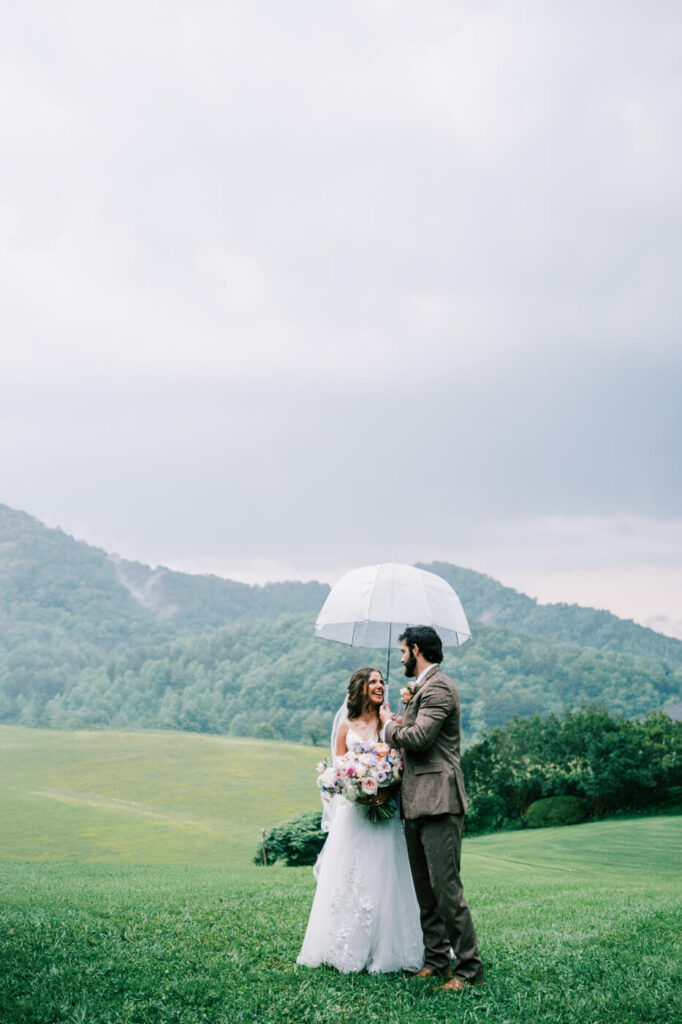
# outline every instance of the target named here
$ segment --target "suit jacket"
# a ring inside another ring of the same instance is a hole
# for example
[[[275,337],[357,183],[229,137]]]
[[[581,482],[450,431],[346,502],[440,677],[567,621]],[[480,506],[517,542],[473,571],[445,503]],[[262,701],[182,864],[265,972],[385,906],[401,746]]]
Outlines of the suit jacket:
[[[402,750],[404,763],[401,793],[403,817],[407,819],[444,814],[465,814],[467,810],[467,798],[460,763],[460,704],[458,692],[452,680],[442,672],[439,666],[434,666],[426,675],[420,687],[405,708],[402,725],[391,721],[386,724],[384,734],[386,742]]]

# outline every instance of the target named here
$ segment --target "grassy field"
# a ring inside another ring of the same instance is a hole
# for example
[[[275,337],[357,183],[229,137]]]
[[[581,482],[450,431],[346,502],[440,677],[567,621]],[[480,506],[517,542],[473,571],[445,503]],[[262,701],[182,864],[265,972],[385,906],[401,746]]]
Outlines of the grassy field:
[[[199,862],[206,864],[246,863],[253,854],[262,829],[304,810],[320,807],[315,784],[315,766],[325,752],[292,744],[277,744],[175,732],[55,731],[0,727],[0,858],[143,863]]]
[[[4,1024],[268,1024],[306,1021],[336,1024],[354,1017],[379,1024],[423,1024],[455,1018],[463,1022],[619,1024],[681,1020],[680,953],[682,817],[659,817],[494,835],[465,841],[463,871],[486,969],[486,985],[459,995],[433,992],[430,984],[397,976],[341,976],[329,969],[311,970],[294,967],[314,889],[310,869],[256,868],[249,863],[259,827],[315,802],[311,771],[318,756],[316,751],[171,734],[58,734],[1,729],[0,744],[14,743],[2,768],[0,798],[0,1021]],[[288,768],[286,792],[273,797],[267,773]],[[242,765],[241,782],[225,789],[228,764]],[[179,764],[192,773],[196,794],[186,777],[174,784]],[[62,799],[34,795],[46,789],[61,792]],[[157,781],[139,777],[154,767]],[[253,776],[244,767],[247,757],[253,762]],[[240,815],[230,828],[223,818]]]

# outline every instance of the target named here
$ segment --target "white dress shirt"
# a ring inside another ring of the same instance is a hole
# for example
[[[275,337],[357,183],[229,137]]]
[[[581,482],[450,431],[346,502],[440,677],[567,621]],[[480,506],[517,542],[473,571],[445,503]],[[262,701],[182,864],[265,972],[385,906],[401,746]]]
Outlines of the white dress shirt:
[[[421,683],[425,675],[434,667],[436,667],[435,664],[429,664],[420,674],[414,684],[413,683],[415,692]]]

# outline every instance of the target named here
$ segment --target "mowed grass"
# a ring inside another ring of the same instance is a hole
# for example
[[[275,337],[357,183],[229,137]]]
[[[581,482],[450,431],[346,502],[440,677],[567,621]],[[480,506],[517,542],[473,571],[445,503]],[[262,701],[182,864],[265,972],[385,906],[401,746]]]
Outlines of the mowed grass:
[[[147,863],[199,862],[206,864],[245,863],[254,854],[262,827],[266,828],[301,811],[319,807],[319,796],[315,786],[315,766],[325,752],[292,744],[277,744],[176,732],[56,731],[0,727],[0,858]]]
[[[330,969],[309,970],[295,966],[314,890],[310,869],[258,868],[249,864],[254,836],[215,841],[225,861],[202,857],[200,845],[184,844],[186,863],[180,863],[178,844],[153,850],[147,863],[131,863],[130,844],[117,845],[111,863],[99,862],[102,848],[89,836],[71,844],[66,859],[49,861],[42,846],[35,860],[5,859],[0,865],[0,1021],[4,1024],[160,1024],[312,1022],[335,1024],[353,1018],[384,1024],[424,1024],[452,1019],[468,1022],[579,1022],[583,1024],[677,1022],[681,1019],[680,958],[682,818],[673,816],[593,823],[569,828],[509,833],[464,841],[463,870],[467,895],[473,911],[486,970],[486,985],[460,994],[434,992],[430,983],[404,979],[401,974],[342,976]],[[89,828],[96,832],[103,813],[123,814],[123,808],[103,808],[99,798],[132,800],[129,789],[119,798],[99,791],[85,759],[81,766],[94,797]],[[311,789],[316,751],[293,750],[301,755],[301,789]],[[30,850],[31,836],[22,838],[20,821],[11,822],[11,844],[4,839],[5,807],[2,803],[3,846]],[[194,762],[201,761],[204,744],[211,764],[216,757],[211,738],[189,737]],[[256,758],[273,757],[269,772],[277,771],[279,746],[252,744]],[[157,747],[157,770],[173,761],[177,735],[160,736],[168,746],[168,761]],[[23,735],[40,741],[43,773],[49,766],[48,733]],[[33,804],[27,820],[34,835],[42,835]],[[84,794],[71,757],[69,784]],[[114,788],[117,769],[97,777]],[[211,818],[208,799],[193,814]],[[254,829],[263,816],[252,806]],[[156,828],[155,819],[143,819],[144,827]],[[151,840],[138,838],[138,853]],[[95,734],[108,744],[114,734]],[[72,805],[55,801],[68,815]],[[151,737],[139,734],[143,750]],[[290,800],[291,761],[286,798]],[[54,734],[68,744],[69,734]]]

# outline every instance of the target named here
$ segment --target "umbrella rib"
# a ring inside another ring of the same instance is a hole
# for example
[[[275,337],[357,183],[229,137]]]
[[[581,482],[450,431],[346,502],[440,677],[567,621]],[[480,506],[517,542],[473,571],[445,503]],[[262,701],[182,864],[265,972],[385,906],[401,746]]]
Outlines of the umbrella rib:
[[[371,585],[366,614],[366,622],[368,625],[374,621],[379,621],[377,620],[373,620],[372,615],[372,605],[374,594],[377,584],[381,569],[384,567],[381,564],[378,568]]]
[[[371,584],[369,597],[367,606],[366,619],[368,622],[372,621],[372,604],[374,592],[381,567],[380,566],[375,575],[373,580]]]
[[[429,610],[429,616],[431,620],[433,620],[432,607],[424,575],[420,575],[419,579],[423,589],[427,606]],[[431,622],[432,627],[435,625]]]

